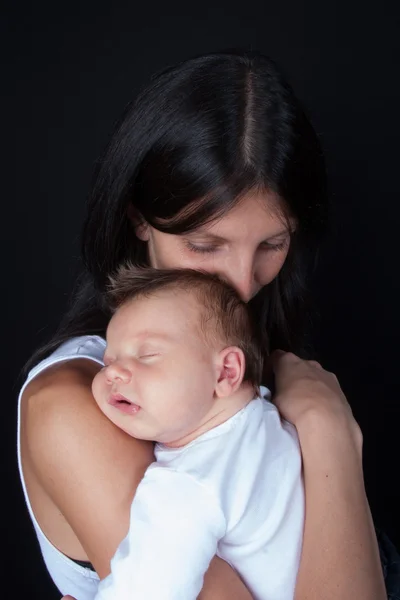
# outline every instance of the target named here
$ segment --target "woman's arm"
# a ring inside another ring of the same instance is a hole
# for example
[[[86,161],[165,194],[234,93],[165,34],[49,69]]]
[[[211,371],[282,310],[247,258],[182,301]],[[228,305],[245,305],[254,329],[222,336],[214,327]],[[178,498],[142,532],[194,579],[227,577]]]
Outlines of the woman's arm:
[[[353,600],[357,598],[364,600],[386,600],[386,595],[377,542],[364,486],[362,462],[362,435],[335,376],[323,370],[318,363],[303,361],[294,355],[277,352],[274,357],[277,393],[275,401],[283,417],[292,422],[297,428],[302,451],[306,502],[306,514],[302,554],[296,587],[295,600]]]
[[[348,600],[358,598],[365,600],[385,600],[386,595],[377,542],[364,486],[361,451],[348,433],[335,430],[331,424],[314,415],[299,425],[299,436],[303,452],[306,501],[306,517],[302,557],[296,589],[296,600],[319,598],[326,600]]]
[[[71,527],[101,579],[110,574],[110,562],[119,544],[128,532],[130,508],[135,491],[147,467],[154,459],[152,443],[137,440],[121,431],[104,416],[93,399],[91,391],[91,382],[99,366],[90,361],[77,359],[52,368],[39,376],[25,390],[22,407],[23,438],[34,472],[42,487],[60,511]],[[203,590],[200,597],[204,600],[229,600],[234,597],[238,600],[250,600],[251,596],[239,578],[227,564],[215,557],[205,578]]]

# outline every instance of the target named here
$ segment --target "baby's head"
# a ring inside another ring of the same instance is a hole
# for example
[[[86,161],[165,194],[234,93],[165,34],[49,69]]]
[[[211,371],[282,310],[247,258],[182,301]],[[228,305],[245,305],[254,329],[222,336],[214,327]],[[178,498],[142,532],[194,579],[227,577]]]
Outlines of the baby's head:
[[[136,269],[129,266],[121,268],[111,282],[109,297],[113,310],[106,336],[105,366],[93,380],[93,393],[100,408],[115,424],[134,437],[157,441],[172,445],[180,445],[201,433],[207,423],[213,422],[237,406],[232,415],[256,395],[261,380],[263,357],[262,344],[253,324],[247,306],[230,286],[214,275],[186,269],[174,270]]]

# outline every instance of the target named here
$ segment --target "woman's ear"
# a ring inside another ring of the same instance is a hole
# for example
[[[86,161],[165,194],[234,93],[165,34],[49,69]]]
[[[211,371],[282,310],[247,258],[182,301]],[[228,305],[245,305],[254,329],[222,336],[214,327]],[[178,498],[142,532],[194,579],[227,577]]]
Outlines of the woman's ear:
[[[149,241],[149,228],[148,224],[145,220],[135,208],[132,204],[129,204],[127,211],[128,218],[131,222],[134,228],[135,233],[138,238],[142,241]]]
[[[235,392],[240,386],[243,380],[245,369],[245,359],[243,351],[239,348],[235,346],[230,346],[219,352],[218,357],[218,378],[215,390],[215,395],[219,398],[227,397]]]

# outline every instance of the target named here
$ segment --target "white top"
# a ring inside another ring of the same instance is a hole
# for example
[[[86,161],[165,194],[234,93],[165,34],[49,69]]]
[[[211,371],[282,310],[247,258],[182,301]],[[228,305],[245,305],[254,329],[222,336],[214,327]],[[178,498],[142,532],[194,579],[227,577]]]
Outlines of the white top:
[[[18,462],[22,484],[28,508],[49,574],[62,594],[70,594],[78,600],[128,599],[137,600],[195,600],[202,586],[203,576],[213,555],[217,553],[238,570],[255,599],[293,600],[296,576],[300,558],[304,516],[304,496],[301,475],[301,457],[295,427],[281,420],[275,407],[268,400],[257,399],[226,422],[204,434],[183,448],[171,449],[156,445],[157,462],[150,466],[138,488],[131,510],[131,527],[112,561],[112,574],[100,583],[96,573],[75,563],[54,547],[41,531],[31,508],[22,472],[20,452],[20,399],[26,385],[36,376],[54,363],[77,358],[88,358],[102,365],[105,341],[97,336],[81,336],[70,340],[61,346],[49,357],[32,369],[20,393],[18,415]]]
[[[304,497],[301,472],[301,455],[294,427],[281,419],[275,406],[263,398],[257,398],[230,419],[181,448],[171,449],[160,444],[156,445],[156,462],[148,468],[132,503],[129,533],[120,545],[111,563],[111,574],[100,583],[96,600],[196,600],[203,584],[203,577],[211,560],[216,553],[237,570],[255,600],[293,600],[301,551],[304,517]]]

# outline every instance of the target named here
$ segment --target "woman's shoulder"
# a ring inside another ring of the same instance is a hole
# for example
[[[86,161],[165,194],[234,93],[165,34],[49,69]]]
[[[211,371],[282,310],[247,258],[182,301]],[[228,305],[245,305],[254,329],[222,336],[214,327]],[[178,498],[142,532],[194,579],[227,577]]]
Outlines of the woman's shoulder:
[[[95,375],[103,364],[102,359],[105,347],[105,341],[95,336],[84,336],[69,340],[47,358],[32,369],[20,393],[20,424],[21,436],[29,440],[31,459],[39,452],[36,462],[43,464],[54,451],[59,458],[67,447],[69,457],[73,454],[70,448],[74,447],[77,453],[76,460],[86,454],[86,463],[94,463],[90,459],[90,455],[99,456],[99,444],[104,451],[104,439],[108,440],[110,452],[113,452],[113,439],[118,444],[128,446],[133,439],[117,428],[99,409],[92,395],[92,382]],[[92,453],[88,451],[88,426],[92,435],[92,446],[96,449]],[[83,453],[82,444],[86,449]]]
[[[103,366],[103,357],[106,343],[104,339],[95,335],[85,335],[71,338],[58,346],[52,353],[38,363],[29,371],[20,391],[20,397],[24,393],[27,387],[34,381],[49,380],[48,374],[57,372],[56,379],[59,373],[66,372],[78,372],[82,369],[82,365],[93,363]],[[88,369],[92,370],[93,366]]]
[[[33,367],[29,372],[19,394],[19,403],[26,403],[30,398],[35,397],[35,407],[49,398],[51,403],[55,402],[55,398],[61,398],[70,394],[75,394],[80,390],[91,391],[91,382],[95,374],[103,363],[103,356],[105,348],[105,340],[99,336],[87,335],[71,338],[63,343],[48,356]]]
[[[106,344],[104,339],[96,335],[85,335],[71,338],[58,346],[51,354],[39,362],[29,372],[25,384],[26,384],[54,365],[78,359],[86,359],[101,364],[103,363],[103,356]]]
[[[30,479],[32,489],[36,486],[37,498],[46,497],[69,524],[97,571],[102,577],[108,574],[110,558],[119,542],[126,533],[129,521],[129,507],[136,488],[153,456],[152,444],[139,441],[129,436],[113,424],[99,409],[92,395],[91,386],[95,374],[100,367],[105,341],[91,335],[69,340],[33,369],[21,394],[19,418],[21,457],[25,480]],[[101,521],[105,526],[98,528]]]

